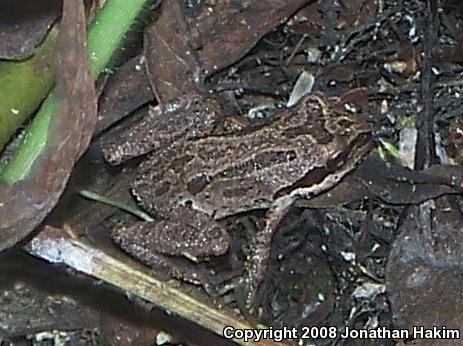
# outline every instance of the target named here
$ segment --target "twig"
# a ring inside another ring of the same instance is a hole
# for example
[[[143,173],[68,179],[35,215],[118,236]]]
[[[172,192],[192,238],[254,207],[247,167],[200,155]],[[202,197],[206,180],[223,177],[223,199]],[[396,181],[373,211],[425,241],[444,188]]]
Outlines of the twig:
[[[111,284],[127,292],[142,298],[156,305],[165,310],[178,315],[204,327],[223,337],[223,331],[226,326],[230,326],[236,329],[249,329],[253,327],[190,297],[186,294],[162,281],[156,279],[149,275],[145,269],[136,264],[128,264],[113,257],[77,238],[69,227],[63,230],[45,225],[43,230],[28,244],[26,250],[33,255],[53,263],[64,264],[76,270],[87,274]],[[283,344],[267,340],[262,340],[258,343],[239,340],[233,340],[241,345],[275,346]]]
[[[296,54],[298,50],[302,44],[308,36],[307,34],[304,34],[300,40],[298,42],[294,48],[290,55],[287,59],[285,63],[285,65],[289,65],[289,64]]]
[[[437,20],[437,0],[427,0],[427,6],[426,13],[428,13],[427,28],[425,35],[423,48],[424,53],[421,82],[421,102],[423,106],[423,110],[418,120],[418,131],[417,148],[415,158],[415,169],[421,169],[425,168],[434,162],[436,157],[434,136],[433,132],[434,122],[434,113],[433,109],[434,87],[435,78],[432,72],[432,68],[434,59],[433,53],[433,49],[437,42],[436,22]]]

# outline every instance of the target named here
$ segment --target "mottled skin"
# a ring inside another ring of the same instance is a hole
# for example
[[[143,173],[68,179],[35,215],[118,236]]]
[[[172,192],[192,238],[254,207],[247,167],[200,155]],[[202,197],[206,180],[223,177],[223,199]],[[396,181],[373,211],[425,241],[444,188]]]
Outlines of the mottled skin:
[[[138,250],[124,248],[138,258],[140,245],[150,246],[153,252],[172,255],[207,256],[224,254],[228,247],[228,234],[218,221],[228,216],[247,211],[265,208],[269,210],[266,225],[256,236],[246,266],[247,270],[243,279],[250,303],[254,298],[255,293],[264,276],[270,254],[272,235],[294,201],[300,198],[309,198],[330,188],[352,169],[368,150],[370,126],[352,116],[334,113],[321,94],[312,94],[305,97],[294,107],[283,111],[274,119],[263,125],[226,134],[213,135],[214,125],[209,126],[209,133],[198,131],[188,138],[178,138],[156,146],[155,151],[139,166],[139,175],[132,185],[133,192],[141,206],[148,210],[162,215],[165,220],[155,223],[137,223],[116,232],[116,241],[121,243],[122,234],[131,234]],[[131,146],[124,142],[114,150],[118,156],[117,160],[111,160],[111,150],[105,153],[109,161],[120,161],[121,147],[127,148]],[[188,117],[198,115],[186,112],[182,115]],[[132,148],[127,152],[134,153]]]

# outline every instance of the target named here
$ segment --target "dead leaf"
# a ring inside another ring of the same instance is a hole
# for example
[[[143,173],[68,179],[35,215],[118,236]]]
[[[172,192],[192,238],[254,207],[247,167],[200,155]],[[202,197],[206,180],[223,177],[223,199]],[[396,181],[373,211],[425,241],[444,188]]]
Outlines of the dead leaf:
[[[236,62],[252,49],[257,42],[265,35],[283,23],[287,21],[289,17],[308,4],[312,2],[311,0],[282,0],[278,1],[268,0],[259,0],[240,2],[232,0],[218,1],[201,4],[185,15],[190,33],[192,46],[196,49],[203,68],[206,74],[210,74],[222,69]]]
[[[435,201],[431,201],[412,207],[400,229],[400,233],[394,243],[388,262],[386,276],[386,285],[393,312],[398,327],[412,328],[412,326],[422,326],[429,329],[435,326],[439,328],[463,328],[463,298],[462,294],[463,280],[462,272],[463,264],[463,249],[462,216],[448,204],[446,198],[441,198]],[[462,340],[437,340],[420,340],[420,345],[460,345]]]
[[[188,7],[178,0],[163,1],[157,18],[147,30],[145,34],[145,51],[147,68],[152,85],[159,95],[163,103],[169,102],[195,90],[201,74],[209,75],[236,62],[252,49],[261,38],[279,25],[285,22],[293,14],[311,1],[307,0],[284,1],[256,0],[242,3],[230,0],[213,2],[202,2]]]
[[[61,0],[48,0],[44,1],[28,0],[2,0],[0,6],[0,59],[19,60],[25,59],[32,55],[37,45],[42,41],[46,34],[60,14],[61,6]]]
[[[127,62],[115,71],[110,77],[105,86],[99,102],[98,121],[94,135],[96,136],[113,124],[143,105],[153,100],[154,96],[151,89],[144,62],[145,58],[142,53]]]
[[[65,0],[63,4],[63,14],[58,45],[56,69],[57,80],[56,95],[59,103],[51,123],[49,140],[41,158],[35,162],[29,177],[12,185],[3,185],[0,189],[0,251],[13,246],[33,231],[44,219],[56,204],[65,187],[75,163],[88,146],[95,126],[97,110],[94,82],[90,74],[87,59],[84,3],[81,1]]]
[[[386,203],[396,205],[418,204],[430,199],[444,195],[461,193],[463,186],[463,168],[459,166],[437,165],[421,171],[415,171],[393,164],[387,164],[376,156],[371,156],[364,161],[353,173],[345,177],[339,184],[329,191],[306,201],[297,202],[299,206],[318,208],[338,206],[361,200],[367,197],[373,197]]]

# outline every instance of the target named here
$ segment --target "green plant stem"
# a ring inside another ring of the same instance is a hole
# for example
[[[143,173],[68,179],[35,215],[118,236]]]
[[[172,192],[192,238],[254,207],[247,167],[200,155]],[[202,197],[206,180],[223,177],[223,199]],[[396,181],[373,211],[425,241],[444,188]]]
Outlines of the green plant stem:
[[[92,75],[96,78],[99,74],[106,66],[132,24],[148,0],[108,0],[96,17],[88,33],[88,48]],[[7,183],[12,184],[27,177],[33,165],[43,150],[47,141],[50,122],[58,101],[56,93],[52,90],[35,117],[30,126],[24,141],[16,153],[1,173],[2,179]]]
[[[54,82],[54,70],[49,62],[54,53],[54,49],[58,32],[56,24],[50,31],[43,42],[36,50],[35,54],[29,59],[22,61],[4,61],[0,63],[0,85],[1,89],[0,104],[0,152],[10,138],[27,118],[40,104],[47,95],[52,87]]]
[[[119,46],[122,40],[130,28],[136,18],[147,2],[147,0],[108,0],[102,9],[97,15],[88,33],[88,47],[90,59],[91,71],[93,76],[97,77],[102,70],[107,66],[109,61]]]

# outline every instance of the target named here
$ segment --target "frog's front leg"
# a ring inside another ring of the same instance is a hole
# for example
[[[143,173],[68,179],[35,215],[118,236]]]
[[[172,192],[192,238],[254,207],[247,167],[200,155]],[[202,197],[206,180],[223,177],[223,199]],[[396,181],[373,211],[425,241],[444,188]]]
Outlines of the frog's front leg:
[[[182,261],[172,256],[184,256],[193,261],[209,256],[218,256],[223,254],[228,250],[229,238],[228,232],[206,214],[193,210],[183,205],[174,211],[167,219],[152,223],[144,222],[137,222],[129,226],[115,228],[112,233],[113,240],[124,250],[155,270],[159,270],[163,273],[181,280],[201,285],[210,293],[211,289],[211,279],[193,263]]]
[[[112,165],[118,165],[131,159],[152,152],[156,152],[177,141],[204,137],[212,133],[219,122],[220,106],[212,99],[204,98],[198,95],[186,95],[175,103],[155,107],[150,109],[149,113],[133,124],[112,142],[106,144],[103,148],[103,154],[106,161]]]

